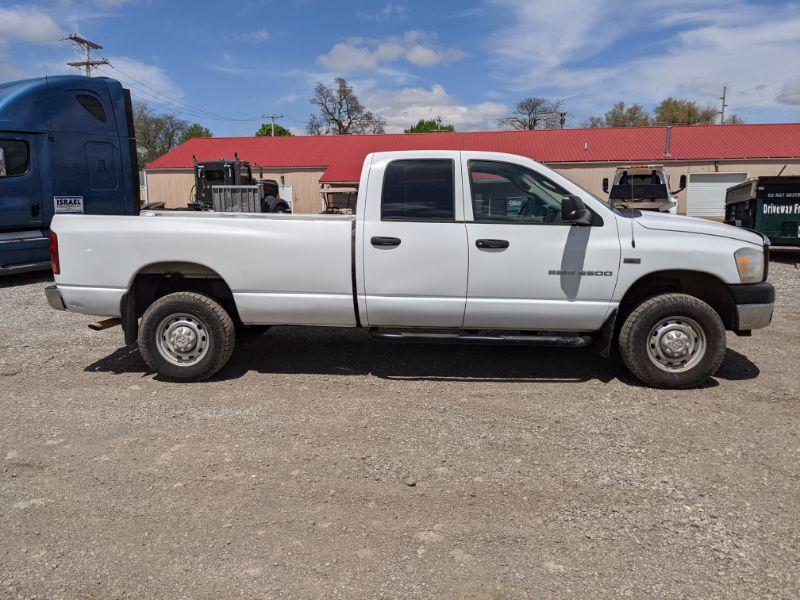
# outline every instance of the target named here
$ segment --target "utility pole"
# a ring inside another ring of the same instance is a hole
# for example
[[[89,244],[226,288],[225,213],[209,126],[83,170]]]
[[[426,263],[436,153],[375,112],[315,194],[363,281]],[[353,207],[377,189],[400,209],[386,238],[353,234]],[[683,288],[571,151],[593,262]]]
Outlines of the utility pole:
[[[722,102],[720,114],[720,124],[724,124],[725,114],[725,110],[727,106],[726,102],[726,98],[727,86],[724,86],[722,96],[719,98]]]
[[[102,46],[91,41],[76,33],[67,36],[64,40],[71,40],[84,50],[84,61],[68,62],[67,65],[79,68],[84,68],[86,77],[90,77],[92,69],[102,65],[106,65],[110,63],[107,59],[95,60],[91,60],[90,51],[95,50],[102,49]]]
[[[266,114],[262,114],[262,118],[267,118],[271,120],[271,136],[274,137],[275,135],[275,120],[285,116],[282,114],[272,114],[268,115]]]

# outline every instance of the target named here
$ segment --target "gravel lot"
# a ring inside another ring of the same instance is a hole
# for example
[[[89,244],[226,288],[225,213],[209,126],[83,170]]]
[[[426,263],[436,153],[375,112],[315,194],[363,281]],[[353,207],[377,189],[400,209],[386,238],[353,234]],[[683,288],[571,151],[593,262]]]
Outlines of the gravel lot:
[[[800,359],[800,254],[775,253],[770,278],[778,287],[779,301],[772,327],[746,339],[729,335],[729,353],[715,380],[704,389],[678,392],[643,389],[625,374],[617,360],[601,360],[590,351],[391,345],[370,342],[364,332],[286,327],[240,339],[231,363],[210,382],[192,385],[166,384],[150,375],[137,352],[123,349],[119,328],[96,334],[86,328],[89,318],[49,310],[41,292],[50,278],[34,274],[0,281],[0,598],[520,598],[565,597],[800,598]]]

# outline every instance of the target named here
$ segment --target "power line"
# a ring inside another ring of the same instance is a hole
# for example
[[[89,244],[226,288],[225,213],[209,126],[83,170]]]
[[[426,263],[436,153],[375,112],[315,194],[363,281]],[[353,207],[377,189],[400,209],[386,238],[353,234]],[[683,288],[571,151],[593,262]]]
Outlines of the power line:
[[[122,75],[129,80],[138,84],[138,85],[151,91],[151,93],[143,93],[141,89],[139,91],[140,94],[156,98],[180,108],[182,112],[188,112],[198,117],[213,120],[217,120],[237,122],[247,122],[260,121],[261,117],[241,118],[228,117],[199,108],[177,99],[137,79],[133,76],[112,64],[108,62],[108,66]],[[115,75],[109,74],[113,77]]]
[[[101,66],[109,64],[108,60],[104,58],[97,60],[91,60],[90,51],[95,50],[102,49],[102,46],[85,38],[78,34],[74,33],[67,36],[64,40],[70,40],[83,49],[84,53],[84,61],[68,62],[67,65],[79,68],[84,68],[86,77],[90,77],[92,70]]]

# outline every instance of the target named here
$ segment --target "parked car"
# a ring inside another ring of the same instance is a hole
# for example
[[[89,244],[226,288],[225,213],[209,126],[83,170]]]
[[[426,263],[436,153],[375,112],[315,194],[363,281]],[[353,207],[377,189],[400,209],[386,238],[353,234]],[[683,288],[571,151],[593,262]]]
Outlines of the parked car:
[[[524,157],[489,152],[411,151],[367,155],[362,171],[355,215],[308,215],[147,212],[135,217],[57,215],[52,224],[53,267],[56,284],[45,291],[51,307],[120,319],[128,345],[137,342],[147,364],[165,379],[202,380],[216,373],[232,357],[237,325],[288,324],[368,328],[374,338],[387,341],[497,343],[580,348],[593,343],[606,356],[615,340],[627,369],[647,385],[678,388],[699,385],[720,366],[726,351],[726,329],[744,335],[771,322],[775,292],[767,278],[768,240],[759,234],[714,222],[659,213],[617,210],[550,169]]]

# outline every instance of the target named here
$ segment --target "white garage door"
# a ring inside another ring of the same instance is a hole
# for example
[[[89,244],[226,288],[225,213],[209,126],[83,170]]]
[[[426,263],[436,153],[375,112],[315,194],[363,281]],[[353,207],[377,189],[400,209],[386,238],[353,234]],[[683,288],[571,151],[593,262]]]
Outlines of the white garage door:
[[[727,188],[745,181],[747,177],[747,173],[695,173],[689,175],[689,179],[687,195],[687,215],[723,220],[725,212],[725,197]]]

